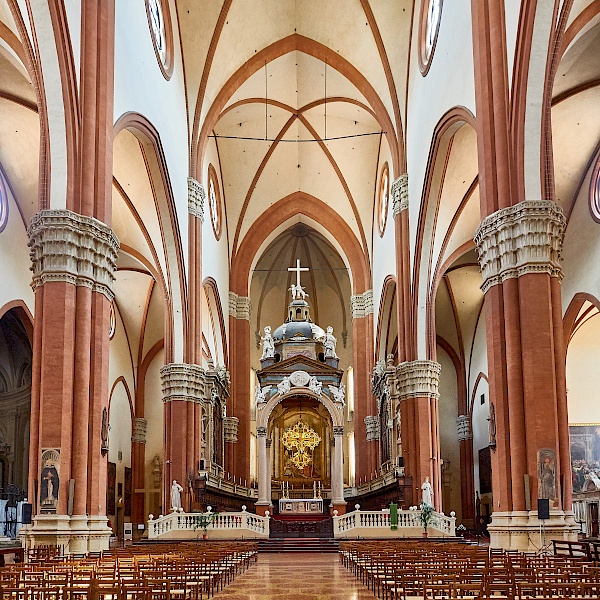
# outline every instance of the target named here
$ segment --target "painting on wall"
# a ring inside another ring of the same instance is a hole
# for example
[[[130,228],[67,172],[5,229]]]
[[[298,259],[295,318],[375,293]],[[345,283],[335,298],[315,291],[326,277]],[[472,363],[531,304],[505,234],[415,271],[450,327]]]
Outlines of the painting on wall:
[[[547,448],[538,450],[538,499],[547,499],[551,501],[553,507],[558,507],[558,486],[556,468],[556,453],[553,449]]]
[[[582,491],[586,481],[591,480],[600,488],[600,424],[574,424],[569,426],[570,444],[572,471],[572,478],[573,492],[577,493]]]
[[[116,505],[115,501],[116,495],[116,475],[117,471],[116,467],[116,463],[108,462],[107,481],[107,515],[116,515]]]
[[[480,490],[480,494],[492,493],[492,480],[491,457],[490,447],[488,446],[479,450],[479,470]]]
[[[40,511],[44,514],[55,514],[57,511],[60,487],[60,449],[54,448],[52,449],[42,449],[41,462],[42,466],[40,486]]]
[[[127,517],[131,517],[132,490],[132,469],[128,467],[125,467],[124,472],[124,515]]]

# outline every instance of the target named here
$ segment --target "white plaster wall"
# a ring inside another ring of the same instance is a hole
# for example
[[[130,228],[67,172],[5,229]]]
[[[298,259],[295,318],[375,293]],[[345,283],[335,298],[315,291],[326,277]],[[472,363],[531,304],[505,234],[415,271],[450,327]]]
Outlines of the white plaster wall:
[[[563,247],[563,267],[564,277],[561,287],[562,292],[563,314],[567,309],[575,294],[579,292],[586,292],[600,299],[600,272],[598,268],[598,257],[600,253],[600,225],[593,220],[590,214],[588,201],[591,172],[587,173],[567,226]]]
[[[124,492],[124,473],[125,467],[131,467],[131,447],[132,421],[129,402],[123,382],[119,382],[114,390],[110,401],[109,432],[109,444],[108,461],[116,464],[116,482],[115,491],[118,499],[118,483],[122,483]],[[129,516],[124,520],[129,521]],[[121,459],[119,459],[119,453],[121,453]]]
[[[7,187],[9,213],[7,225],[0,234],[0,268],[3,283],[0,287],[0,308],[8,302],[18,299],[23,300],[33,315],[34,309],[34,295],[30,286],[31,276],[27,234],[16,203]]]
[[[456,420],[458,416],[458,396],[456,372],[452,361],[445,351],[438,345],[437,352],[437,360],[441,364],[440,383],[440,398],[438,403],[439,419],[440,453],[442,458],[447,466],[448,471],[443,478],[442,492],[443,496],[443,510],[447,515],[452,511],[456,511],[458,522],[462,520],[460,453],[457,435]]]
[[[136,112],[142,114],[152,123],[159,133],[174,197],[183,249],[187,248],[188,228],[187,189],[188,163],[188,134],[184,82],[176,13],[174,2],[170,2],[173,31],[174,67],[171,79],[167,81],[162,74],[154,51],[144,2],[116,1],[115,6],[115,62],[114,117],[115,122],[126,112]]]
[[[598,390],[600,390],[600,315],[596,314],[576,331],[568,346],[566,366],[566,381],[568,393],[568,403],[569,423],[600,423],[600,402],[598,398]]]
[[[222,306],[227,338],[229,337],[229,246],[228,238],[233,232],[229,233],[226,208],[227,202],[235,200],[227,198],[227,191],[223,187],[219,158],[214,140],[211,140],[207,147],[204,165],[201,174],[201,181],[204,185],[207,196],[205,203],[205,217],[202,229],[202,278],[212,277],[216,282]],[[213,164],[217,175],[221,192],[222,210],[222,233],[219,241],[215,237],[211,222],[208,200],[208,164]]]
[[[380,176],[382,166],[387,160],[389,169],[390,195],[388,206],[387,222],[383,237],[380,237],[377,217],[374,210],[374,224],[372,230],[373,247],[372,256],[372,280],[374,315],[373,322],[374,331],[372,336],[376,345],[377,326],[384,281],[390,275],[397,276],[395,241],[395,225],[393,211],[393,200],[391,196],[391,185],[401,174],[393,174],[393,166],[386,145],[382,145],[382,152],[378,165],[375,194],[375,207],[377,203],[376,198],[378,193]]]
[[[123,323],[119,311],[115,310],[115,333],[109,345],[109,389],[111,389],[117,379],[121,376],[125,378],[129,390],[133,397],[135,390],[135,374],[129,344]]]
[[[421,75],[418,65],[418,27],[413,28],[407,119],[406,138],[406,147],[409,178],[409,215],[410,225],[411,271],[414,258],[420,206],[433,132],[437,123],[446,112],[456,106],[464,106],[475,114],[475,103],[471,17],[470,2],[444,2],[437,42],[431,65],[426,77]],[[425,358],[425,305],[420,303],[418,309],[418,347],[419,358]]]

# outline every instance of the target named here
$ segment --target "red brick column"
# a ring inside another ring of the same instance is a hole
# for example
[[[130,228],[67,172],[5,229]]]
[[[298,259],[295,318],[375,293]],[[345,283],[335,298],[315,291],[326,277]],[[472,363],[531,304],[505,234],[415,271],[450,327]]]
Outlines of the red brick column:
[[[564,350],[559,281],[561,276],[560,255],[566,221],[559,206],[547,201],[525,201],[494,213],[482,221],[475,236],[483,278],[482,288],[486,295],[490,400],[494,413],[491,440],[494,450],[492,458],[494,500],[493,543],[513,547],[525,544],[511,528],[523,527],[523,523],[513,523],[516,517],[530,519],[526,510],[536,511],[538,498],[548,499],[560,522],[561,536],[572,537],[572,522],[559,511],[570,509],[571,490],[570,461],[564,380]],[[529,482],[530,492],[526,492],[525,477]]]
[[[198,472],[199,453],[194,439],[202,435],[201,421],[196,421],[195,405],[201,403],[205,393],[205,378],[203,368],[194,364],[168,364],[161,368],[161,373],[164,407],[164,422],[165,440],[163,478],[163,513],[170,511],[170,490],[174,479],[185,489],[181,496],[183,509],[189,510],[187,489],[189,477],[195,479]]]
[[[441,467],[438,423],[439,421],[438,408],[440,364],[433,361],[413,361],[400,363],[396,369],[396,376],[401,415],[402,450],[405,462],[405,471],[407,476],[412,476],[414,488],[413,502],[420,504],[421,494],[420,488],[426,476],[430,479],[434,492],[434,506],[437,511],[441,511],[442,506]]]
[[[234,435],[235,420],[230,421],[226,424],[226,458],[225,471],[235,476],[237,481],[250,483],[250,309],[250,298],[230,292],[229,296],[230,328],[230,359],[232,384],[231,401],[227,411],[228,417],[237,417],[237,435]]]
[[[367,441],[367,427],[365,420],[368,416],[377,414],[377,408],[371,387],[371,375],[373,367],[373,299],[372,290],[368,290],[363,294],[353,295],[351,301],[353,324],[353,356],[354,378],[354,431],[356,466],[356,479],[365,481],[373,476],[378,466],[378,443]]]

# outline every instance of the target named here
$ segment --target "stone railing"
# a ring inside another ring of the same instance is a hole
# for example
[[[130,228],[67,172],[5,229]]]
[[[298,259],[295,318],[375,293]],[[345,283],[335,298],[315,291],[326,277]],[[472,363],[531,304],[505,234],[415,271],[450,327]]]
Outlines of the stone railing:
[[[243,512],[227,512],[216,514],[207,529],[209,539],[235,539],[253,537],[269,537],[269,518],[242,511]],[[203,530],[197,526],[198,513],[174,512],[154,519],[150,514],[148,521],[148,539],[192,539],[203,535]]]
[[[364,511],[356,510],[341,516],[333,516],[334,537],[409,537],[420,536],[424,530],[421,521],[421,510],[398,510],[398,530],[391,530],[390,516],[389,512],[375,511]],[[455,526],[456,518],[452,516],[447,516],[441,513],[434,512],[427,531],[434,536],[455,536]]]

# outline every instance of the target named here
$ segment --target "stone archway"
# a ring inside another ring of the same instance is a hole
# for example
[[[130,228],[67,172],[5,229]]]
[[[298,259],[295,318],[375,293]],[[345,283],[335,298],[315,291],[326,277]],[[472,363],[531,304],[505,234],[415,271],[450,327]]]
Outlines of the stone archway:
[[[343,420],[343,405],[336,402],[324,394],[318,394],[306,387],[298,386],[284,394],[277,394],[273,396],[266,402],[257,406],[258,467],[258,500],[256,504],[257,513],[264,515],[271,506],[271,471],[267,453],[267,440],[270,418],[275,408],[286,400],[299,397],[309,398],[317,401],[325,407],[330,416],[333,428],[334,442],[334,451],[331,457],[330,471],[331,475],[331,506],[341,514],[345,512],[345,504],[343,492],[343,435],[344,431]]]

